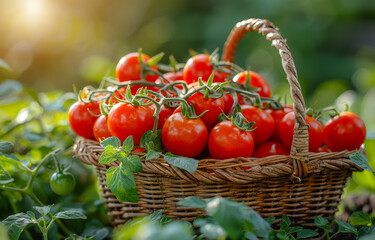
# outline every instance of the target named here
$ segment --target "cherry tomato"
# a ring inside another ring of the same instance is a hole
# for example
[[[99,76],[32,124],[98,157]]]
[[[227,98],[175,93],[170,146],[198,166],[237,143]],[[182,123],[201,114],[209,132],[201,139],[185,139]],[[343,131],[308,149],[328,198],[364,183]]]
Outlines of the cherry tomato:
[[[219,123],[213,128],[210,134],[208,144],[209,150],[212,157],[218,159],[224,159],[240,157],[250,157],[253,152],[254,146],[254,142],[252,134],[249,132],[243,131],[236,127],[232,122],[227,120]]]
[[[138,52],[134,52],[128,54],[121,58],[119,62],[116,67],[116,75],[117,79],[121,82],[128,81],[132,81],[141,80],[141,65],[140,65],[138,57],[139,57],[139,53]],[[157,75],[147,75],[144,79],[151,82],[155,82],[158,77]],[[146,54],[142,54],[142,58],[145,63],[149,62],[150,57]],[[154,65],[150,67],[156,71],[158,71],[158,68]]]
[[[182,81],[184,80],[183,75],[183,71],[180,71],[176,72],[168,72],[163,75],[166,78],[172,82],[177,81]]]
[[[171,108],[165,105],[162,105],[159,113],[158,126],[157,128],[160,129],[162,129],[165,122],[169,117],[170,116],[173,114],[176,109],[175,108]]]
[[[321,124],[316,120],[310,116],[306,116],[306,123],[311,127],[308,131],[309,139],[309,151],[311,152],[315,152],[323,143],[323,128]],[[290,149],[292,144],[294,129],[294,112],[288,112],[279,123],[279,134],[282,142],[286,147]]]
[[[93,133],[95,137],[96,140],[100,142],[107,138],[112,136],[109,131],[107,121],[107,116],[103,115],[102,114],[95,122],[93,128]]]
[[[261,89],[257,92],[260,96],[261,97],[271,97],[271,90],[270,86],[266,80],[260,75],[257,73],[253,71],[250,71],[250,85],[255,88],[259,88]],[[245,71],[237,74],[233,79],[234,82],[236,82],[244,84],[246,83],[248,76],[249,71]]]
[[[234,100],[231,94],[227,93],[226,92],[223,96],[224,100],[224,112],[228,115],[230,112],[234,102]]]
[[[100,115],[100,107],[98,102],[93,102],[85,103],[78,101],[71,106],[69,110],[68,115],[69,123],[73,131],[78,135],[85,138],[90,139],[94,139],[93,128],[95,122],[98,117],[94,115]]]
[[[288,113],[293,111],[293,106],[289,105],[286,105],[284,108],[280,109],[274,109],[268,108],[264,110],[266,112],[270,114],[271,114],[275,121],[275,128],[270,140],[275,141],[281,141],[278,128],[279,123],[284,116]]]
[[[207,82],[209,78],[209,77],[214,71],[213,65],[210,60],[208,54],[199,54],[190,58],[187,62],[184,68],[183,73],[183,77],[187,84],[190,84],[194,82],[197,82],[199,77],[201,77],[203,81]],[[224,72],[216,71],[215,70],[214,78],[214,82],[224,82],[228,74]]]
[[[208,130],[211,130],[215,125],[218,121],[218,116],[224,111],[225,107],[224,99],[223,97],[217,98],[205,98],[203,94],[199,92],[196,92],[186,100],[193,105],[196,113],[198,115],[202,114],[204,111],[208,110],[201,118],[206,125]]]
[[[288,155],[291,153],[290,152],[284,145],[279,142],[272,141],[268,141],[256,147],[255,147],[252,157],[259,158],[261,158],[274,155]]]
[[[112,136],[118,137],[122,142],[129,136],[133,136],[134,144],[139,146],[140,139],[145,132],[153,128],[154,120],[153,116],[154,108],[152,105],[146,106],[134,106],[129,103],[117,103],[110,111],[108,118],[108,127],[110,132]]]
[[[50,186],[53,191],[54,192],[59,195],[63,196],[68,194],[72,192],[74,190],[75,186],[75,179],[73,175],[69,173],[59,172],[55,172],[50,178]]]
[[[271,115],[260,108],[250,105],[241,105],[242,113],[245,118],[250,122],[255,122],[254,128],[255,126],[256,128],[252,133],[254,137],[255,145],[258,145],[265,142],[270,138],[273,133],[275,126],[275,122],[272,116]]]
[[[324,129],[324,141],[328,148],[334,151],[352,150],[360,148],[366,137],[366,128],[364,123],[361,118],[354,113],[350,112],[343,112],[338,115],[332,118],[325,124]]]
[[[200,118],[194,119],[188,119],[183,117],[182,113],[177,112],[171,115],[166,121],[162,129],[162,141],[164,146],[166,150],[174,154],[179,155],[186,157],[195,157],[201,153],[204,149],[207,143],[208,136],[208,132],[207,128],[204,123]]]

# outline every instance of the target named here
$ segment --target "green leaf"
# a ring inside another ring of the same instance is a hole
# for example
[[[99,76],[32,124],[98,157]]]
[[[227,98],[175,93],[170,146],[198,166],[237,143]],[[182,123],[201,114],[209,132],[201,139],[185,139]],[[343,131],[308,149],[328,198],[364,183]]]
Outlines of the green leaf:
[[[298,239],[307,238],[313,237],[318,235],[319,233],[310,229],[303,229],[303,230],[298,232],[297,235],[297,237]]]
[[[140,157],[136,155],[129,155],[124,162],[122,162],[123,167],[127,168],[125,169],[129,169],[133,172],[141,172],[142,170],[142,165],[140,159]]]
[[[11,71],[12,73],[12,68],[2,59],[0,59],[0,69],[1,69],[10,73]]]
[[[351,217],[350,215],[349,221],[352,225],[357,226],[372,224],[372,219],[371,215],[368,214],[361,211],[357,211],[357,212],[352,213]]]
[[[355,153],[349,157],[356,165],[365,170],[372,172],[374,172],[374,170],[370,167],[368,162],[366,158],[361,154],[359,153]]]
[[[194,221],[194,226],[198,227],[200,228],[200,232],[208,239],[224,239],[227,237],[227,233],[222,226],[220,226],[212,217],[209,217],[205,218],[196,218]]]
[[[13,94],[22,90],[22,83],[21,85],[18,81],[12,80],[6,80],[0,84],[0,97],[9,96]]]
[[[32,207],[44,217],[47,216],[50,212],[53,206],[54,205],[50,205],[46,206],[40,207],[36,206]]]
[[[356,234],[354,235],[358,235],[357,229],[353,226],[346,222],[344,222],[340,220],[336,220],[336,224],[337,223],[339,227],[338,232],[350,232]]]
[[[4,168],[2,164],[0,164],[0,184],[7,184],[14,181],[14,180],[8,171]]]
[[[0,142],[0,153],[9,154],[13,153],[14,151],[14,145],[12,143],[8,142]]]
[[[314,222],[318,227],[328,231],[328,230],[332,228],[329,225],[329,223],[327,219],[323,217],[319,216],[315,218],[314,221]]]
[[[146,148],[147,151],[154,150],[158,152],[162,152],[163,151],[163,147],[161,139],[161,130],[158,130],[156,136],[154,135],[153,131],[150,130],[143,134],[140,141],[140,147]]]
[[[241,212],[241,205],[234,201],[229,199],[225,199],[221,197],[217,197],[210,199],[207,203],[206,211],[208,215],[212,216],[220,225],[220,226],[224,228],[227,233],[229,238],[234,239],[239,239],[242,234],[242,230],[243,222],[244,221],[243,216]]]
[[[158,152],[154,150],[153,151],[152,149],[148,151],[146,155],[146,158],[144,159],[148,160],[158,158],[160,156],[160,152]]]
[[[205,201],[199,198],[194,196],[190,196],[182,199],[177,202],[177,204],[186,207],[198,208],[202,209],[206,208],[207,205]]]
[[[153,66],[154,65],[160,61],[164,55],[164,53],[162,52],[158,54],[149,59],[150,60],[146,63],[150,66]]]
[[[198,166],[198,160],[191,158],[190,158],[179,156],[174,155],[170,153],[166,153],[166,156],[164,157],[165,161],[169,163],[171,165],[185,170],[191,173],[195,172]]]
[[[121,147],[124,152],[129,153],[131,152],[134,147],[134,143],[133,138],[132,136],[129,136],[124,140],[123,145],[122,147]]]
[[[107,170],[106,174],[107,180],[107,184],[113,193],[120,202],[138,202],[139,198],[138,193],[136,189],[136,184],[132,170],[124,167],[122,163],[117,167],[112,167]]]
[[[38,92],[37,92],[34,90],[30,88],[24,88],[24,92],[28,94],[31,98],[41,106],[43,106],[41,102],[40,101]]]
[[[373,234],[369,234],[361,237],[357,240],[374,240],[375,238],[375,233],[371,233]]]
[[[19,213],[17,214],[16,214],[9,216],[4,220],[2,222],[6,227],[8,231],[9,239],[12,240],[18,240],[22,232],[27,225],[34,222],[27,214],[23,213]]]
[[[253,240],[258,240],[257,236],[253,233],[248,231],[246,231],[245,234],[244,233],[246,239]]]
[[[253,227],[247,229],[252,232],[257,236],[263,238],[267,238],[272,230],[270,224],[257,213],[257,212],[243,204],[241,208],[241,212],[246,223],[247,221],[249,225],[249,227],[252,226]]]
[[[62,211],[55,214],[54,217],[60,219],[85,219],[87,218],[83,212],[77,209],[70,209],[68,210]]]
[[[268,222],[269,225],[272,225],[275,221],[275,217],[273,216],[269,217],[263,219],[267,222]]]
[[[211,87],[212,84],[214,79],[214,70],[210,75],[207,82],[207,86],[210,87]]]
[[[110,137],[104,140],[100,143],[103,147],[111,146],[116,147],[121,147],[121,142],[119,138],[115,137]]]
[[[117,151],[119,150],[111,149],[106,149],[101,155],[99,159],[99,163],[106,164],[108,164],[116,160],[119,152]]]
[[[9,240],[7,230],[5,226],[1,223],[0,224],[0,239],[5,240]]]

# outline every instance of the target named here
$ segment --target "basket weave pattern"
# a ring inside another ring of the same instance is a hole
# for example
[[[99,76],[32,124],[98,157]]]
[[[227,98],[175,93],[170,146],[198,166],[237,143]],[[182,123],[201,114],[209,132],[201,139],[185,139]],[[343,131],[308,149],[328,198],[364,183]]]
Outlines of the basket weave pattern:
[[[281,216],[287,214],[294,224],[310,227],[314,226],[313,220],[320,215],[331,220],[337,209],[346,180],[354,170],[363,170],[356,166],[348,157],[357,151],[349,151],[326,153],[308,153],[308,126],[305,121],[305,106],[294,63],[288,46],[274,25],[267,20],[255,19],[249,19],[238,23],[231,32],[224,46],[223,60],[233,62],[236,48],[239,41],[247,32],[256,31],[265,36],[279,52],[290,87],[295,118],[294,136],[290,156],[271,156],[264,158],[236,158],[223,160],[211,159],[200,160],[197,171],[191,173],[171,166],[161,158],[146,161],[142,160],[143,172],[134,174],[140,199],[138,203],[129,203],[119,202],[106,185],[105,172],[109,167],[119,165],[117,161],[104,165],[98,162],[103,149],[98,142],[78,137],[74,149],[75,155],[81,158],[84,163],[96,166],[100,185],[113,226],[118,227],[131,218],[147,215],[157,210],[162,209],[166,215],[178,219],[192,221],[195,217],[204,214],[200,210],[177,206],[176,201],[189,196],[196,196],[200,198],[208,198],[216,196],[228,197],[243,203],[256,210],[264,217],[276,216],[276,224],[281,220]],[[251,168],[244,172],[243,167]],[[135,153],[143,156],[145,153]],[[365,151],[362,147],[359,151]]]

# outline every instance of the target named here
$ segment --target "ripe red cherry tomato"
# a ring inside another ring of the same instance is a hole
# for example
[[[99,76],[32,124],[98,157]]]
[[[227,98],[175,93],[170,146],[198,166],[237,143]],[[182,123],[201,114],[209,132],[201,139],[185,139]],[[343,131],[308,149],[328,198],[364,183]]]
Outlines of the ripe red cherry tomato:
[[[288,155],[291,153],[290,152],[284,145],[279,142],[272,141],[268,141],[256,147],[255,147],[252,157],[259,158],[261,158],[274,155]]]
[[[177,112],[171,115],[166,121],[162,129],[162,141],[164,146],[166,150],[174,154],[183,156],[188,157],[195,157],[201,153],[204,149],[207,143],[208,135],[208,131],[204,123],[200,118],[196,119],[188,119],[183,117],[182,113]]]
[[[324,129],[324,141],[328,148],[334,151],[352,150],[356,149],[360,147],[364,141],[366,137],[366,128],[364,123],[360,117],[355,114],[351,112],[343,112],[338,115],[332,118],[325,124]]]
[[[173,114],[176,109],[177,108],[171,108],[165,105],[162,105],[159,114],[158,125],[157,129],[162,129],[163,126],[166,120]]]
[[[260,91],[257,93],[261,96],[259,97],[271,97],[271,90],[270,86],[266,80],[260,75],[257,73],[253,71],[250,71],[250,82],[252,87],[256,88],[260,88]],[[248,76],[248,71],[244,71],[237,74],[233,79],[234,82],[236,82],[244,84],[246,83]]]
[[[254,142],[252,134],[249,132],[243,131],[236,127],[232,122],[227,120],[219,123],[213,128],[210,134],[208,144],[209,150],[212,157],[218,159],[224,159],[240,157],[250,157],[253,152],[254,146]]]
[[[206,125],[208,130],[211,130],[215,125],[218,121],[218,118],[219,114],[223,112],[225,108],[224,98],[223,97],[217,98],[205,98],[203,94],[199,92],[195,93],[186,100],[193,105],[196,113],[198,115],[202,114],[204,111],[208,110],[201,118]]]
[[[102,114],[95,122],[93,128],[93,133],[95,137],[96,140],[100,142],[107,138],[112,136],[109,131],[107,121],[107,116],[103,115]]]
[[[129,103],[117,103],[111,110],[108,116],[108,127],[110,132],[112,136],[118,137],[122,142],[129,136],[133,136],[134,144],[139,146],[140,139],[145,132],[153,128],[154,120],[153,115],[154,111],[154,107],[152,105],[146,106],[134,106]]]
[[[224,111],[228,116],[230,112],[234,102],[234,100],[231,94],[227,93],[223,95],[224,101],[224,106],[225,104]]]
[[[99,117],[94,115],[100,115],[100,107],[98,102],[93,102],[85,103],[78,101],[71,106],[68,115],[69,123],[73,131],[78,135],[85,138],[94,140],[93,127],[96,120]]]
[[[212,73],[214,70],[212,63],[211,64],[209,57],[211,57],[207,54],[199,54],[190,58],[187,62],[184,68],[183,73],[183,77],[187,84],[190,84],[194,82],[197,82],[199,77],[203,77],[202,78],[203,81],[207,82],[209,77]],[[214,82],[224,82],[226,77],[228,76],[228,74],[224,72],[215,71],[214,78]]]
[[[172,82],[177,81],[182,81],[184,80],[183,75],[183,71],[180,71],[176,72],[168,72],[163,75],[165,78]]]
[[[315,152],[323,143],[323,128],[321,124],[316,120],[310,116],[306,116],[306,123],[311,127],[308,131],[309,139],[309,151],[311,152]],[[292,144],[294,129],[294,112],[289,112],[291,113],[287,113],[279,123],[279,134],[282,142],[286,147],[290,149]]]
[[[258,145],[265,142],[270,138],[273,133],[275,126],[275,122],[272,116],[271,115],[260,108],[250,105],[241,105],[242,113],[245,118],[250,122],[255,122],[254,128],[255,126],[256,128],[252,133],[254,137],[255,145]]]
[[[138,52],[134,52],[128,54],[121,58],[119,62],[116,67],[116,75],[117,79],[121,82],[126,81],[130,81],[141,80],[141,66],[138,58],[139,54]],[[155,82],[158,77],[157,75],[147,75],[145,78],[146,80],[151,82]],[[149,61],[150,57],[146,54],[142,54],[143,61],[146,63]],[[158,72],[158,69],[155,64],[151,68]]]
[[[293,111],[293,107],[290,105],[286,105],[284,108],[280,109],[274,109],[268,108],[264,110],[266,112],[270,114],[271,114],[275,121],[275,128],[270,140],[279,142],[281,141],[278,128],[279,123],[284,116],[288,113]]]

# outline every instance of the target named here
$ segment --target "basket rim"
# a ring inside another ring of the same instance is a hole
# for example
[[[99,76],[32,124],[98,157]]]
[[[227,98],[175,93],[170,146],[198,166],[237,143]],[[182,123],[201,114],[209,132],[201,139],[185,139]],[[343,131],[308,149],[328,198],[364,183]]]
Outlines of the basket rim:
[[[144,173],[153,173],[165,177],[170,177],[185,180],[189,182],[218,183],[228,182],[239,183],[247,183],[269,178],[288,178],[293,176],[293,160],[291,156],[274,155],[263,158],[247,158],[241,157],[221,160],[219,159],[203,159],[199,160],[198,167],[194,173],[190,173],[184,170],[171,166],[162,158],[148,160],[144,160],[145,156],[145,152],[133,152],[133,154],[140,156]],[[331,171],[345,169],[349,169],[353,171],[360,171],[363,169],[355,165],[348,157],[357,152],[365,154],[364,144],[360,149],[351,151],[331,152],[309,153],[310,160],[307,165],[310,174],[320,174],[326,171]],[[101,168],[106,168],[119,165],[119,161],[115,161],[109,164],[103,164],[99,163],[99,158],[104,149],[99,142],[81,137],[77,137],[73,149],[75,156],[80,158],[83,163]],[[292,177],[292,180],[303,181],[303,178]],[[250,169],[244,171],[243,167],[249,167]]]

